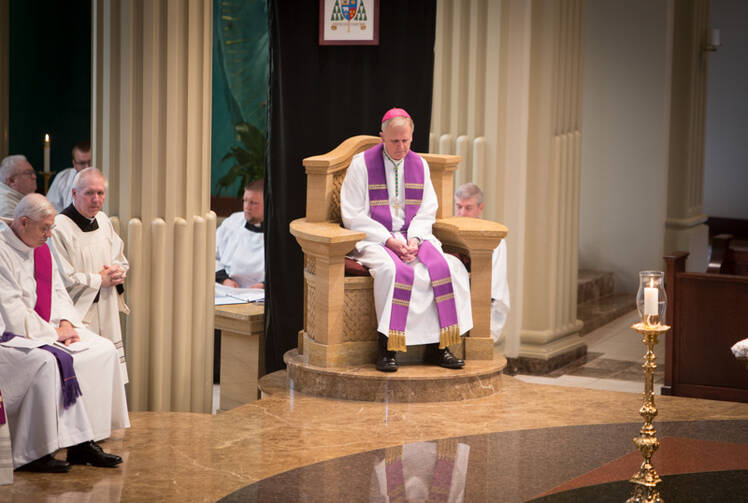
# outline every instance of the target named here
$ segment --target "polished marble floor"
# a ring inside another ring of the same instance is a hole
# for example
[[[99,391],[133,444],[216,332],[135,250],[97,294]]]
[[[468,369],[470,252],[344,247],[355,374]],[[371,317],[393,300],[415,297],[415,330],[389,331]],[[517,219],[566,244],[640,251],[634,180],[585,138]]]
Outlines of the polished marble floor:
[[[642,358],[645,352],[640,336],[629,327],[640,320],[637,311],[633,311],[583,336],[588,348],[587,356],[542,376],[526,375],[518,375],[517,378],[525,382],[638,393],[642,393]],[[658,366],[655,372],[654,390],[658,395],[664,382],[665,340],[661,338],[655,348],[656,362]]]
[[[117,432],[103,446],[125,458],[120,468],[108,469],[75,466],[71,472],[63,475],[16,473],[14,485],[0,487],[0,502],[62,501],[83,502],[150,501],[324,501],[387,501],[375,487],[382,479],[381,462],[392,452],[405,452],[414,448],[437,449],[439,445],[469,445],[470,452],[464,501],[525,501],[558,490],[623,479],[640,462],[631,439],[640,430],[641,381],[567,373],[554,377],[502,376],[500,393],[487,397],[457,402],[431,403],[374,403],[315,398],[288,391],[282,374],[273,374],[263,400],[215,415],[180,413],[131,412],[132,428]],[[736,469],[740,480],[745,481],[748,438],[748,404],[693,399],[658,395],[656,424],[663,443],[654,460],[662,464],[663,475]],[[587,335],[591,354],[601,361],[636,362],[641,356],[640,341],[628,331],[629,320],[620,320]],[[340,489],[355,488],[353,493],[340,493]]]

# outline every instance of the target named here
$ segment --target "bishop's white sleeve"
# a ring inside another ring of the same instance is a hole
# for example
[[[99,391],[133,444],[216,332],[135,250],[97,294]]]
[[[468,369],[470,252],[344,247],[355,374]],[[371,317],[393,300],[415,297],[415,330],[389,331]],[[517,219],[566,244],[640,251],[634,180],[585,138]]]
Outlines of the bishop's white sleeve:
[[[424,166],[424,187],[422,201],[418,211],[411,221],[408,230],[408,238],[417,237],[423,240],[430,239],[434,239],[432,235],[432,226],[435,220],[436,212],[438,208],[438,201],[431,180],[429,166],[425,159],[421,158]]]
[[[363,154],[357,154],[352,161],[348,169],[341,188],[341,214],[344,227],[353,230],[366,233],[366,241],[384,244],[392,235],[386,227],[369,216],[368,191],[368,175]]]
[[[23,300],[23,293],[12,274],[14,264],[3,260],[0,264],[0,308],[5,325],[5,330],[19,336],[35,339],[46,340],[53,342],[57,340],[58,336],[54,327],[39,316],[33,308],[27,307]]]

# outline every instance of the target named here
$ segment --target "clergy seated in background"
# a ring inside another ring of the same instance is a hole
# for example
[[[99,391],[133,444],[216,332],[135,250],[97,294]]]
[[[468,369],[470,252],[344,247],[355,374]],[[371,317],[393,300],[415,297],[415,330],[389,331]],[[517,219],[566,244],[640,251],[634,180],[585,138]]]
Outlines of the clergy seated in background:
[[[407,346],[427,344],[426,356],[429,362],[448,368],[456,369],[464,366],[464,362],[453,355],[446,346],[459,342],[460,336],[473,327],[468,274],[464,266],[457,258],[443,254],[440,243],[431,233],[438,205],[427,162],[420,156],[410,151],[414,124],[406,110],[393,108],[384,115],[381,125],[381,144],[353,157],[341,189],[341,210],[343,223],[346,228],[365,233],[367,238],[357,243],[350,257],[368,268],[373,278],[376,315],[378,320],[379,350],[376,366],[379,371],[392,372],[397,370],[396,351],[407,351]]]
[[[14,466],[34,471],[68,471],[69,464],[89,464],[95,466],[112,467],[122,462],[118,456],[105,453],[96,442],[109,437],[112,429],[130,427],[118,353],[111,342],[83,328],[46,242],[54,226],[55,210],[46,198],[39,194],[31,194],[24,197],[16,208],[10,225],[0,221],[0,313],[4,326],[3,345],[25,353],[9,356],[5,351],[0,368],[0,380],[11,427]],[[52,362],[47,349],[18,349],[19,346],[54,346],[58,341],[72,353],[72,362],[65,358],[67,350],[54,357],[59,374],[54,386],[48,382],[35,386],[33,378],[48,379],[32,369],[46,368]],[[56,460],[51,456],[56,450],[67,446],[67,463]],[[79,386],[68,385],[76,380]]]
[[[119,312],[130,313],[123,300],[125,276],[129,268],[128,262],[123,253],[124,246],[107,215],[101,211],[107,192],[107,180],[97,168],[86,168],[76,173],[71,189],[72,201],[55,219],[55,227],[52,233],[53,252],[79,319],[88,330],[110,340],[117,349],[124,383],[128,381]]]
[[[215,282],[235,288],[264,288],[265,267],[264,262],[264,230],[263,181],[259,180],[250,183],[245,188],[243,198],[243,212],[236,212],[224,220],[217,230],[216,241]]]
[[[510,306],[510,298],[507,277],[507,257],[506,242],[504,238],[493,252],[492,259],[492,281],[491,294],[492,298],[491,309],[491,334],[494,342],[499,342]],[[484,207],[483,194],[479,186],[473,183],[465,183],[457,189],[455,195],[455,207],[454,216],[481,218]]]
[[[54,178],[50,187],[46,195],[47,199],[52,203],[58,213],[61,212],[71,204],[73,199],[72,190],[77,173],[86,168],[91,166],[91,153],[90,142],[86,141],[76,143],[72,150],[72,160],[73,166],[60,171]]]
[[[0,217],[7,218],[12,218],[14,209],[23,197],[28,194],[36,191],[37,185],[35,171],[24,155],[12,155],[4,158],[0,164]]]

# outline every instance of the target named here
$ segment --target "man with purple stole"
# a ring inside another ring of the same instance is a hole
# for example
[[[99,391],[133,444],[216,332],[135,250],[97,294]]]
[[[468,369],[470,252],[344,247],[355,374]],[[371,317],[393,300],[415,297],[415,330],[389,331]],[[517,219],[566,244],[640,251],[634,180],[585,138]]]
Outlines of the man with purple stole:
[[[4,329],[0,337],[0,380],[11,432],[14,467],[26,470],[42,472],[67,472],[72,464],[87,464],[103,467],[113,467],[122,462],[120,457],[103,451],[96,442],[110,436],[112,429],[129,427],[124,385],[119,365],[119,355],[111,342],[85,329],[70,299],[46,241],[55,225],[55,209],[42,194],[28,194],[17,204],[11,224],[0,222],[0,315]],[[67,448],[67,461],[55,459],[52,454],[60,448]]]
[[[422,157],[410,151],[414,122],[404,109],[393,108],[383,116],[380,135],[383,143],[353,157],[341,189],[341,210],[343,223],[346,228],[366,233],[366,238],[357,243],[350,257],[368,268],[374,280],[374,293],[379,335],[379,354],[376,364],[378,370],[388,372],[397,371],[396,351],[406,351],[409,345],[427,344],[427,360],[446,368],[459,369],[465,365],[449,351],[448,346],[459,342],[460,336],[473,327],[469,290],[469,278],[464,265],[454,257],[442,254],[441,243],[431,234],[438,203],[431,181],[428,164]]]

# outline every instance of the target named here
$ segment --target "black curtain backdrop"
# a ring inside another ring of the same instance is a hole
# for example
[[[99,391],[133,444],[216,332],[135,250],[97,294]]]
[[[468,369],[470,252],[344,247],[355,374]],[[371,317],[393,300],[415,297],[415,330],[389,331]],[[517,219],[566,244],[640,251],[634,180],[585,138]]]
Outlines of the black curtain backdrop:
[[[293,2],[285,0],[268,0],[270,47],[270,84],[268,142],[265,176],[266,266],[266,305],[265,309],[266,371],[271,372],[283,368],[282,353],[297,346],[297,335],[303,324],[303,256],[299,246],[289,232],[289,222],[305,216],[306,179],[302,163],[303,158],[333,150],[342,140],[357,134],[378,135],[381,116],[391,107],[406,108],[415,121],[413,151],[427,151],[432,97],[436,0],[380,0],[379,46],[318,46],[319,1]],[[375,0],[368,0],[369,13]]]

